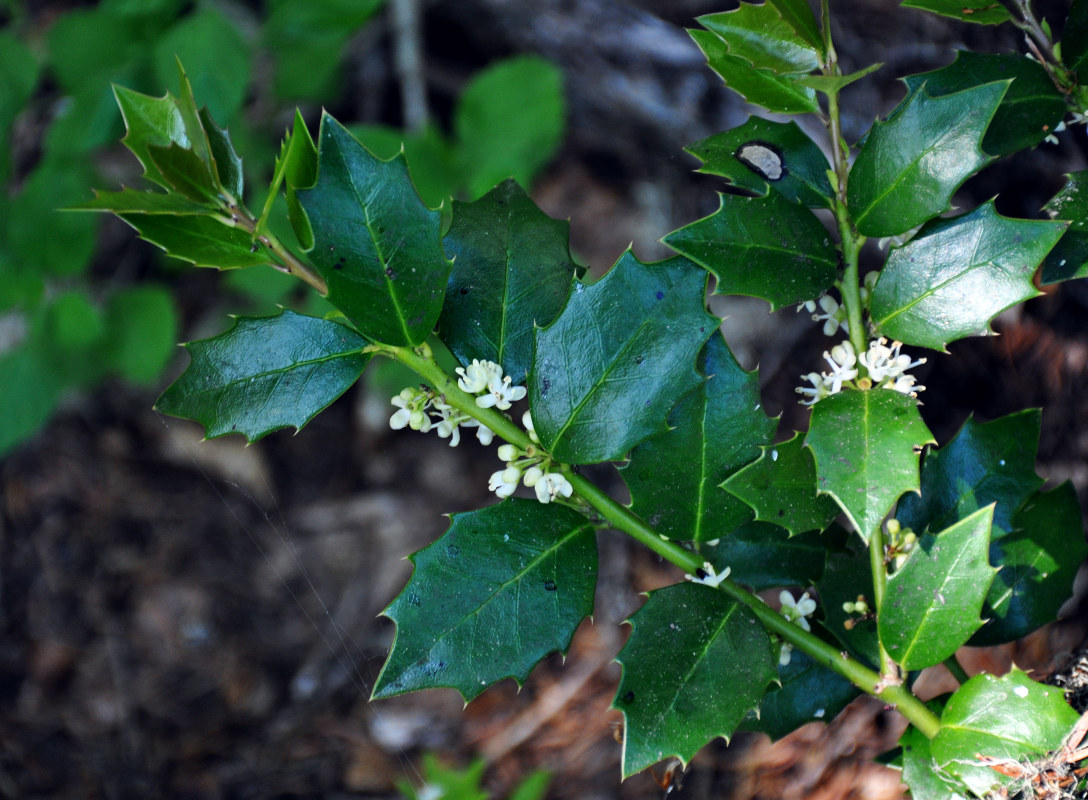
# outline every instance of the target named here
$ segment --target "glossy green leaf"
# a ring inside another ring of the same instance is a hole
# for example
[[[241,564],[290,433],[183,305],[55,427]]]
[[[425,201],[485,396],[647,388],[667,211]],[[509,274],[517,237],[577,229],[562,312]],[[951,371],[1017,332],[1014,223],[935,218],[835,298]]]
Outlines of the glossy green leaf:
[[[968,793],[967,787],[950,776],[943,773],[931,755],[931,740],[911,724],[904,732],[899,741],[903,751],[902,760],[903,782],[909,787],[912,800],[962,800]],[[940,706],[933,702],[927,704],[937,713],[940,714]]]
[[[847,514],[860,536],[866,542],[902,494],[919,489],[919,452],[923,446],[935,441],[919,415],[917,400],[888,388],[859,391],[848,389],[823,399],[813,406],[809,430],[805,442],[814,452],[819,490],[832,496]]]
[[[534,327],[550,324],[566,305],[577,269],[569,254],[569,222],[548,218],[513,180],[508,180],[474,203],[454,202],[452,226],[444,239],[446,255],[454,261],[438,326],[439,336],[464,365],[476,359],[498,362],[517,385],[524,383],[532,365]]]
[[[871,318],[884,336],[907,344],[943,350],[948,343],[964,337],[990,334],[989,321],[1003,310],[1040,294],[1031,281],[1037,266],[1062,235],[1065,224],[1039,220],[1018,220],[1000,216],[991,201],[960,217],[936,220],[923,227],[908,243],[892,250],[871,297]]]
[[[238,318],[231,329],[215,337],[185,344],[192,361],[184,373],[164,392],[155,406],[160,412],[197,421],[204,426],[208,439],[237,431],[253,441],[274,430],[287,427],[300,428],[343,393],[357,380],[371,355],[360,352],[367,342],[350,328],[335,322],[284,311],[275,317]]]
[[[74,206],[68,210],[108,211],[119,215],[129,214],[207,215],[214,210],[210,203],[198,203],[178,194],[130,189],[126,189],[116,192],[94,190],[95,197],[91,200]]]
[[[1088,276],[1088,170],[1068,174],[1066,185],[1046,204],[1045,209],[1053,219],[1069,221],[1070,225],[1062,237],[1046,256],[1041,269],[1041,283],[1047,285]]]
[[[700,550],[710,563],[720,572],[728,566],[731,570],[731,579],[755,590],[794,585],[811,586],[822,577],[827,555],[827,544],[815,534],[792,536],[785,529],[769,523],[752,521],[740,526],[720,539],[702,543]]]
[[[563,312],[550,326],[536,331],[533,368],[527,389],[535,428],[545,448],[559,461],[579,464],[621,459],[635,444],[666,429],[665,420],[674,403],[701,380],[694,367],[697,354],[718,325],[718,320],[707,313],[704,306],[706,274],[681,257],[644,265],[628,250],[601,280],[591,285],[577,284]]]
[[[828,95],[839,92],[846,87],[883,67],[883,63],[874,63],[848,74],[838,75],[829,75],[817,74],[804,76],[797,79],[798,84],[815,89]]]
[[[244,177],[242,160],[235,150],[226,129],[217,125],[206,107],[200,110],[199,114],[202,125],[208,138],[214,172],[218,186],[228,194],[236,202],[241,202],[244,192]]]
[[[1036,408],[1009,415],[987,423],[979,423],[970,417],[952,440],[940,448],[927,452],[921,472],[921,494],[904,497],[895,515],[901,524],[918,532],[942,530],[991,503],[996,503],[992,524],[1005,533],[1015,528],[1013,517],[1024,503],[1043,483],[1034,470],[1040,430],[1040,413]]]
[[[636,446],[621,474],[631,493],[633,512],[651,523],[659,534],[678,540],[706,541],[720,538],[751,518],[751,511],[742,501],[718,487],[729,475],[758,456],[760,444],[771,442],[777,423],[761,411],[758,373],[743,371],[720,335],[711,335],[696,364],[708,379],[681,399],[669,416],[670,429]]]
[[[806,44],[822,56],[825,51],[823,38],[820,26],[807,0],[769,0],[769,4],[775,7],[783,18]]]
[[[271,263],[272,259],[263,247],[256,247],[251,236],[243,230],[222,223],[217,218],[206,216],[136,213],[121,213],[120,217],[139,232],[140,236],[163,249],[170,256],[191,262],[196,266],[223,269],[241,268]]]
[[[744,59],[757,69],[765,69],[777,74],[809,73],[820,67],[820,52],[801,36],[791,23],[784,19],[776,3],[768,2],[757,5],[743,1],[736,10],[697,17],[697,22],[722,40],[731,54]]]
[[[848,188],[848,204],[858,231],[867,236],[881,237],[901,234],[947,209],[953,194],[967,178],[991,160],[980,148],[980,143],[1008,86],[1008,82],[997,82],[938,97],[932,97],[925,86],[913,93],[894,116],[873,126],[851,170]]]
[[[1013,19],[1009,12],[1001,3],[994,0],[904,0],[902,6],[924,10],[963,21],[987,25],[999,24]]]
[[[1010,54],[976,53],[969,51],[957,51],[955,61],[951,64],[936,70],[906,77],[904,81],[912,94],[924,85],[930,96],[942,96],[985,84],[1012,79],[1010,86],[997,109],[982,142],[982,149],[988,154],[1000,157],[1037,145],[1061,123],[1066,110],[1065,99],[1039,62],[1025,56]]]
[[[453,516],[450,528],[439,540],[410,557],[415,569],[407,586],[383,613],[397,625],[396,639],[374,687],[375,699],[426,688],[447,687],[457,689],[468,702],[494,683],[510,676],[522,684],[534,665],[551,652],[565,652],[579,623],[591,613],[597,573],[595,526],[572,508],[515,498],[487,508]]]
[[[166,147],[149,144],[147,151],[152,163],[168,188],[197,203],[213,202],[218,194],[217,178],[212,174],[212,165],[202,160],[193,150],[179,147],[175,142]]]
[[[708,31],[698,30],[688,30],[690,35],[707,57],[709,66],[722,78],[726,85],[750,102],[774,113],[798,114],[803,113],[818,113],[820,109],[815,90],[798,83],[794,76],[777,74],[767,69],[754,68],[748,59],[731,53],[725,42],[718,36]]]
[[[714,214],[690,224],[664,237],[665,243],[710,271],[718,280],[714,293],[746,295],[763,298],[776,308],[815,298],[833,284],[838,266],[838,253],[826,230],[811,211],[772,192],[763,197],[743,197],[735,195],[720,195],[720,207]]]
[[[1013,779],[997,772],[980,760],[979,756],[1016,761],[1037,757],[1057,748],[1080,716],[1064,701],[1062,690],[1033,681],[1023,672],[1015,668],[1000,678],[985,673],[971,678],[949,699],[941,716],[941,728],[931,742],[931,753],[939,769],[961,781],[980,797],[1010,784]]]
[[[262,224],[270,212],[274,198],[281,185],[284,189],[289,220],[296,236],[303,249],[310,250],[314,244],[312,227],[298,199],[298,190],[312,187],[317,177],[318,156],[316,147],[300,112],[296,109],[293,127],[285,136],[276,161],[269,195],[262,213]]]
[[[1073,594],[1073,582],[1079,566],[1088,555],[1088,545],[1084,540],[1080,507],[1072,484],[1067,482],[1047,492],[1038,491],[1029,497],[1012,519],[1012,532],[996,531],[990,550],[990,562],[1001,566],[986,599],[983,615],[988,621],[971,639],[971,645],[986,646],[1015,641],[1057,618],[1060,607]]]
[[[505,179],[511,177],[527,187],[536,175],[552,158],[562,141],[566,125],[566,113],[562,72],[558,67],[537,56],[522,56],[500,61],[473,77],[460,96],[454,111],[453,125],[457,143],[456,152],[469,198],[478,198]]]
[[[697,142],[685,149],[705,163],[698,171],[723,177],[730,183],[761,195],[772,189],[791,202],[812,207],[827,207],[832,192],[827,173],[830,166],[822,151],[801,129],[795,122],[777,122],[753,116],[742,125]]]
[[[879,664],[879,641],[875,619],[846,612],[843,608],[843,603],[854,603],[862,596],[872,608],[873,602],[873,585],[869,552],[858,539],[852,538],[843,550],[829,553],[823,576],[816,585],[825,619],[825,628],[851,652],[856,654],[871,665]]]
[[[328,299],[369,338],[383,343],[403,346],[420,344],[432,333],[441,311],[446,284],[452,265],[443,254],[440,236],[440,213],[426,208],[415,193],[402,155],[384,163],[372,155],[327,113],[321,121],[318,178],[313,188],[298,193],[313,230],[315,244],[309,256],[328,285]]]
[[[1083,73],[1088,61],[1088,4],[1081,0],[1073,0],[1070,6],[1060,44],[1062,61],[1066,67],[1075,73]]]
[[[764,732],[774,740],[781,739],[803,725],[812,722],[828,723],[854,699],[860,695],[860,691],[846,679],[816,662],[803,651],[793,648],[788,665],[778,667],[780,685],[769,690],[760,703],[758,715],[750,715],[744,722],[741,729]]]
[[[617,658],[624,668],[613,704],[625,717],[622,772],[625,778],[667,757],[675,756],[686,762],[705,744],[718,736],[729,739],[748,711],[755,707],[776,675],[777,652],[762,625],[750,610],[715,589],[691,583],[679,583],[651,593],[645,605],[631,619],[632,633]]]
[[[811,449],[806,449],[799,433],[795,434],[790,440],[762,447],[763,452],[757,460],[737,472],[725,481],[723,488],[741,499],[755,510],[757,520],[773,523],[787,529],[793,536],[811,530],[824,530],[839,513],[839,507],[832,498],[817,492],[816,468]]]
[[[978,617],[996,570],[987,561],[994,507],[987,506],[937,534],[925,534],[918,539],[916,546],[903,565],[889,577],[878,623],[878,632],[882,643],[890,656],[908,671],[921,669],[939,663],[955,653],[984,622]]]

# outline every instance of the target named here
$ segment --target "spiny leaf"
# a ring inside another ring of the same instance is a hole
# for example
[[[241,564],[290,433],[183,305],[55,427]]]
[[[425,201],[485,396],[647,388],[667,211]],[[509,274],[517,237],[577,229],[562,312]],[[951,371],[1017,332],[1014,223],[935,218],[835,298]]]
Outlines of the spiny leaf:
[[[756,519],[785,527],[793,536],[811,530],[824,530],[839,513],[838,507],[832,498],[818,493],[815,466],[811,450],[805,449],[799,434],[795,434],[791,439],[762,447],[763,452],[759,458],[724,481],[723,488],[746,502],[756,513]]]
[[[665,236],[663,242],[701,265],[718,278],[715,294],[735,294],[759,297],[768,301],[773,309],[817,297],[834,283],[838,262],[837,252],[822,224],[808,209],[790,202],[776,192],[757,198],[720,194],[720,206],[717,212]]]
[[[1088,276],[1088,190],[1088,170],[1068,174],[1066,185],[1043,207],[1053,219],[1070,221],[1069,228],[1047,255],[1041,270],[1041,283],[1047,285]]]
[[[311,259],[328,286],[328,299],[370,339],[392,345],[416,346],[432,333],[441,311],[445,288],[452,266],[443,253],[440,238],[440,213],[427,209],[415,193],[402,155],[384,163],[373,156],[327,113],[321,121],[318,178],[313,188],[298,193],[313,229],[314,241]]]
[[[749,521],[717,540],[702,543],[701,552],[719,572],[729,566],[733,580],[755,590],[794,585],[808,586],[813,584],[822,577],[828,552],[828,543],[815,533],[791,536],[787,530],[772,523]]]
[[[622,774],[626,777],[672,755],[686,762],[707,742],[718,736],[728,739],[749,710],[755,707],[776,675],[776,657],[767,632],[752,612],[723,593],[702,585],[682,582],[651,593],[645,605],[631,618],[632,634],[617,657],[624,669],[613,705],[625,715]]]
[[[922,228],[908,243],[891,251],[871,299],[871,318],[882,334],[904,343],[943,350],[949,342],[972,335],[985,335],[990,332],[989,321],[1003,310],[1039,294],[1032,282],[1034,271],[1065,230],[1065,223],[1036,220],[1016,220],[998,215],[991,201],[957,218],[935,220]]]
[[[866,542],[903,492],[917,492],[919,485],[919,451],[934,439],[920,417],[916,399],[892,390],[875,388],[868,391],[845,390],[821,400],[813,406],[810,428],[805,441],[815,455],[819,490],[832,496],[847,514],[862,539]]]
[[[1008,82],[997,82],[939,97],[932,97],[923,86],[908,99],[894,116],[872,128],[851,170],[848,188],[848,204],[859,232],[874,237],[899,235],[947,209],[953,194],[968,177],[991,160],[980,148],[980,142],[1008,86]]]
[[[904,0],[902,6],[930,11],[937,14],[967,22],[988,25],[999,24],[1013,19],[1007,9],[997,0]]]
[[[917,670],[939,663],[955,653],[984,622],[979,617],[983,602],[996,571],[987,562],[993,507],[987,506],[937,534],[923,534],[903,565],[890,576],[878,621],[879,636],[888,654],[906,670]]]
[[[160,397],[155,407],[162,413],[194,420],[204,425],[208,439],[237,431],[253,441],[274,430],[286,427],[300,428],[356,382],[371,356],[360,351],[367,342],[350,328],[335,322],[284,311],[275,317],[237,318],[233,327],[220,335],[184,345],[192,358],[189,367]]]
[[[801,129],[795,122],[776,122],[753,116],[740,126],[714,135],[685,148],[703,162],[700,172],[722,176],[735,185],[762,196],[771,188],[791,202],[812,207],[827,207],[832,192],[828,177],[829,164],[822,151]]]
[[[391,652],[374,686],[375,699],[426,688],[447,687],[457,689],[468,702],[492,684],[510,676],[522,684],[535,664],[551,652],[565,652],[578,624],[591,613],[597,573],[595,526],[571,508],[532,500],[512,499],[490,507],[453,516],[450,528],[439,540],[410,557],[414,567],[411,581],[383,613],[397,624],[397,632]]]
[[[631,493],[633,512],[652,523],[659,534],[675,539],[703,541],[719,538],[751,518],[751,511],[743,502],[718,487],[724,479],[757,456],[759,444],[771,442],[776,423],[762,412],[757,372],[745,372],[738,364],[720,335],[712,335],[699,357],[698,365],[708,379],[685,396],[669,415],[670,429],[636,446],[621,474]]]
[[[118,192],[94,190],[95,196],[92,200],[74,206],[69,210],[108,211],[119,215],[129,214],[207,215],[215,209],[209,204],[195,202],[175,193],[169,193],[124,189]]]
[[[804,74],[820,68],[820,51],[799,35],[792,24],[784,19],[778,7],[782,3],[768,2],[758,5],[742,2],[736,10],[697,17],[697,22],[722,40],[732,55],[745,59],[755,68],[769,70],[777,74]]]
[[[454,262],[438,327],[440,337],[464,365],[476,358],[500,363],[516,384],[524,383],[531,367],[534,328],[550,324],[566,304],[577,268],[571,260],[569,250],[569,222],[549,219],[513,180],[508,180],[474,203],[453,203],[453,225],[444,239],[446,253]]]
[[[529,377],[529,395],[534,426],[544,446],[557,460],[580,464],[619,459],[635,444],[665,429],[665,419],[676,400],[701,380],[694,366],[697,353],[719,323],[704,310],[705,273],[681,257],[645,265],[628,250],[606,276],[592,285],[577,284],[564,310],[552,324],[535,332],[533,369]]]
[[[296,109],[293,127],[284,137],[275,166],[270,190],[258,227],[262,227],[270,212],[279,186],[284,186],[289,221],[303,249],[310,250],[314,245],[312,228],[298,198],[297,190],[312,187],[317,178],[318,156],[317,149],[302,117],[300,112]]]
[[[189,215],[138,213],[120,213],[120,217],[139,232],[142,238],[162,248],[169,256],[191,262],[196,266],[223,269],[231,269],[270,264],[274,261],[265,248],[255,243],[250,234],[239,228],[229,226],[216,217]]]

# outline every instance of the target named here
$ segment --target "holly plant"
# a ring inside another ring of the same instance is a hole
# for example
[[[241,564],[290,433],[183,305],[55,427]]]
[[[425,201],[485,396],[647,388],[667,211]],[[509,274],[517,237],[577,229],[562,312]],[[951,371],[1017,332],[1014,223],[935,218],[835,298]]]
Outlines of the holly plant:
[[[705,172],[724,178],[718,210],[663,237],[676,256],[649,264],[627,251],[604,277],[591,283],[568,253],[568,224],[548,218],[513,180],[477,199],[430,208],[418,198],[404,157],[379,160],[327,113],[314,140],[300,115],[282,143],[267,201],[254,213],[245,206],[242,164],[226,132],[198,107],[183,73],[179,94],[156,98],[117,88],[129,146],[154,189],[99,193],[82,208],[113,212],[172,256],[219,270],[270,264],[310,284],[335,310],[322,318],[294,313],[236,320],[227,332],[185,345],[192,362],[157,402],[160,412],[200,421],[210,438],[237,432],[252,441],[282,427],[300,428],[354,384],[375,357],[392,359],[417,373],[418,381],[392,398],[390,427],[458,442],[471,434],[499,456],[489,487],[501,502],[454,516],[444,536],[415,554],[410,582],[385,610],[397,635],[373,691],[375,699],[433,687],[453,687],[468,701],[506,677],[522,682],[546,654],[565,651],[577,626],[593,612],[599,530],[626,534],[677,568],[677,581],[653,592],[631,619],[614,706],[624,715],[622,774],[627,777],[665,759],[687,762],[705,743],[747,728],[778,738],[813,720],[828,720],[862,692],[895,707],[908,721],[897,763],[916,798],[982,797],[1014,782],[997,764],[1040,762],[1062,746],[1079,717],[1060,691],[1019,672],[968,677],[955,658],[959,647],[1011,642],[1054,620],[1086,551],[1078,502],[1070,483],[1046,488],[1034,469],[1041,413],[1030,409],[988,422],[969,419],[951,440],[938,446],[920,414],[916,368],[958,339],[989,334],[993,316],[1040,293],[1036,286],[1088,276],[1088,173],[1074,173],[1038,220],[1008,218],[991,203],[953,211],[953,196],[966,180],[995,161],[1083,123],[1088,102],[1088,0],[1074,0],[1059,43],[1025,0],[914,0],[903,4],[978,24],[1016,26],[1025,32],[1027,55],[961,52],[946,68],[906,78],[907,97],[851,147],[841,133],[840,92],[878,66],[843,75],[834,48],[827,0],[816,15],[806,0],[770,0],[699,18],[692,36],[725,84],[768,113],[690,146]],[[797,400],[812,409],[807,431],[784,437],[762,409],[758,375],[740,368],[706,306],[711,275],[714,293],[762,297],[774,309],[796,306],[810,314],[829,345],[799,382]],[[956,692],[923,702],[911,690],[919,671],[943,663],[961,680]],[[631,502],[616,501],[579,467],[617,463]],[[282,192],[296,245],[272,233],[273,200]],[[814,142],[788,115],[808,115],[824,123],[826,141]],[[458,366],[447,372],[434,354],[448,349]]]

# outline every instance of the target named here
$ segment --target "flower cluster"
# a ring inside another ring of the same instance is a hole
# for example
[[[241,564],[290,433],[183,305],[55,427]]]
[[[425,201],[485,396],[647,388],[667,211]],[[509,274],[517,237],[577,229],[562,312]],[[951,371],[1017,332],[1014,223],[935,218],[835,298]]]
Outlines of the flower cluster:
[[[809,300],[797,306],[798,311],[805,310],[810,313],[813,321],[823,322],[823,333],[828,336],[832,336],[841,328],[845,333],[849,333],[846,308],[838,303],[831,295],[825,294],[815,300]],[[822,313],[816,313],[817,306]]]
[[[836,345],[829,351],[825,351],[823,355],[830,367],[830,372],[813,372],[801,377],[813,385],[797,387],[796,392],[808,397],[801,403],[811,405],[828,396],[840,392],[846,383],[857,381],[857,387],[866,389],[875,386],[894,390],[914,397],[926,387],[916,384],[915,376],[907,374],[907,370],[925,363],[925,358],[914,360],[899,351],[903,343],[893,342],[889,347],[887,339],[881,337],[870,342],[868,350],[859,356],[855,352],[852,344],[847,340]],[[866,376],[858,380],[860,366],[866,370]]]
[[[806,590],[799,599],[795,599],[790,591],[784,590],[778,595],[781,605],[780,612],[787,620],[799,626],[806,631],[811,631],[811,627],[807,617],[812,615],[816,611],[817,603]],[[790,663],[792,646],[789,642],[782,642],[779,657],[780,666],[785,666]]]
[[[521,483],[528,488],[534,489],[538,501],[545,504],[562,497],[566,498],[572,495],[573,487],[561,473],[548,471],[551,464],[550,458],[537,447],[539,440],[535,432],[531,416],[527,410],[521,419],[533,444],[524,450],[512,444],[503,444],[498,449],[498,456],[506,463],[506,467],[491,474],[488,488],[501,498],[509,497]]]
[[[391,403],[399,409],[390,417],[389,426],[396,431],[406,427],[425,433],[433,428],[441,438],[450,438],[449,446],[458,446],[460,439],[460,427],[477,427],[477,440],[486,445],[490,444],[494,436],[491,430],[474,419],[451,406],[427,387],[412,388],[408,387],[391,399]]]
[[[503,375],[502,366],[492,361],[473,359],[472,363],[466,367],[457,367],[456,372],[459,376],[458,385],[465,393],[479,395],[475,402],[479,408],[496,408],[500,410],[508,410],[513,403],[525,397],[527,391],[524,387],[512,385],[512,377]]]

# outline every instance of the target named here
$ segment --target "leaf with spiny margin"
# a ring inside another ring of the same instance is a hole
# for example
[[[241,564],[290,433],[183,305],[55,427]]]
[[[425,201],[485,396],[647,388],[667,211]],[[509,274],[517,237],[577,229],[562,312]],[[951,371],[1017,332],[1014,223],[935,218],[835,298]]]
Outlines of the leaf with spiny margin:
[[[815,661],[802,650],[793,648],[788,665],[778,667],[780,686],[771,688],[762,699],[758,713],[750,713],[741,725],[741,729],[765,733],[776,741],[791,733],[801,726],[811,722],[828,723],[861,692],[845,678]]]
[[[980,143],[1008,87],[1008,81],[993,83],[938,97],[931,97],[924,85],[906,100],[895,115],[883,122],[874,123],[850,171],[847,199],[857,230],[866,236],[883,237],[901,234],[948,209],[953,194],[967,178],[992,160],[980,147]]]
[[[840,512],[833,499],[817,491],[816,469],[811,450],[805,448],[799,434],[795,433],[791,439],[771,445],[763,446],[760,457],[731,476],[722,484],[722,488],[741,499],[755,511],[757,521],[765,521],[784,527],[794,536],[812,530],[824,530]]]
[[[453,224],[444,239],[445,252],[454,262],[438,327],[439,336],[463,365],[477,359],[498,362],[517,385],[525,382],[532,363],[534,328],[550,324],[565,306],[578,268],[571,260],[569,249],[569,222],[552,219],[543,213],[514,180],[507,180],[473,203],[453,202]]]
[[[427,208],[415,193],[403,154],[384,162],[371,155],[344,127],[326,113],[322,118],[319,139],[319,163],[316,184],[297,193],[313,229],[314,246],[309,255],[328,288],[328,299],[371,340],[397,346],[416,346],[430,336],[441,312],[446,283],[452,267],[442,251],[440,213]]]
[[[169,256],[193,263],[195,266],[222,269],[232,269],[271,264],[275,261],[263,245],[256,244],[248,233],[239,228],[229,226],[213,216],[137,213],[119,213],[121,218],[139,232],[142,238],[162,248]]]
[[[354,331],[341,324],[284,310],[277,317],[237,318],[231,329],[214,337],[185,344],[192,361],[184,373],[168,387],[156,403],[156,410],[166,414],[194,420],[205,426],[207,439],[236,432],[253,441],[276,429],[288,427],[301,428],[349,388],[359,377],[372,355],[360,351],[368,343]]]
[[[213,120],[206,106],[199,110],[200,119],[207,137],[217,180],[219,187],[227,192],[237,203],[243,198],[244,186],[244,176],[242,160],[235,150],[229,136],[228,130],[220,127]]]
[[[825,45],[819,24],[807,0],[769,0],[769,3],[777,9],[783,19],[787,22],[806,44],[822,56],[826,52]]]
[[[828,177],[829,164],[822,151],[801,129],[794,121],[778,122],[752,116],[744,124],[702,140],[686,148],[688,152],[700,159],[704,165],[697,171],[723,177],[732,184],[762,196],[771,188],[791,202],[811,207],[828,207],[832,191]],[[747,163],[739,157],[746,146],[767,149],[780,160],[781,176],[773,180],[753,167],[751,158]]]
[[[815,298],[833,285],[838,267],[838,253],[826,230],[814,214],[802,206],[790,202],[777,193],[771,192],[761,198],[721,194],[719,211],[666,235],[662,241],[710,271],[718,280],[714,294],[735,294],[759,297],[768,301],[773,309]]]
[[[931,754],[930,739],[914,726],[910,724],[900,738],[899,744],[902,749],[902,769],[903,781],[909,788],[912,800],[962,800],[969,792],[966,786],[941,771]],[[927,707],[939,717],[948,694],[926,703]]]
[[[168,193],[137,190],[127,188],[117,192],[94,190],[94,199],[69,208],[76,211],[108,211],[118,215],[131,214],[206,215],[215,211],[211,205],[206,203],[197,203],[175,193]]]
[[[577,284],[560,316],[548,327],[536,330],[533,363],[528,389],[534,427],[545,449],[558,461],[581,464],[621,459],[634,445],[666,429],[666,417],[679,398],[701,382],[694,363],[703,344],[718,327],[718,320],[705,311],[706,274],[684,258],[675,258],[644,265],[628,250],[602,279],[592,285]]]
[[[1041,284],[1047,285],[1088,276],[1088,170],[1067,174],[1066,185],[1043,207],[1052,219],[1067,220],[1071,223],[1062,237],[1046,256],[1041,269]]]
[[[823,399],[813,406],[809,431],[804,442],[814,452],[819,491],[832,496],[844,510],[865,543],[903,493],[919,491],[919,454],[923,446],[935,441],[919,414],[917,400],[894,390],[875,388],[867,391],[847,389]]]
[[[923,534],[902,566],[889,577],[878,621],[878,633],[886,652],[907,671],[923,669],[943,661],[957,651],[984,622],[979,615],[996,570],[987,561],[993,513],[993,505],[983,508],[937,534]]]
[[[980,755],[988,758],[1018,762],[1032,760],[1060,747],[1079,716],[1065,701],[1061,689],[1033,681],[1022,671],[1014,667],[1007,675],[999,677],[989,674],[976,675],[961,686],[949,699],[942,713],[940,729],[930,743],[931,754],[939,769],[964,783],[980,798],[1010,785],[1014,779],[999,773],[979,759]]]
[[[942,96],[976,86],[1012,78],[1012,82],[996,111],[980,146],[987,154],[1000,157],[1037,145],[1061,122],[1066,110],[1065,99],[1040,63],[1028,57],[1012,54],[979,53],[968,51],[957,51],[955,62],[939,69],[906,77],[904,81],[912,94],[924,85],[931,96]]]
[[[731,53],[725,42],[715,34],[705,30],[689,29],[689,34],[707,57],[708,64],[723,80],[727,86],[749,102],[762,107],[773,113],[798,114],[820,112],[815,90],[798,83],[795,75],[779,75],[767,69],[754,68],[749,60]]]
[[[678,583],[650,593],[646,604],[631,617],[632,633],[616,659],[624,668],[613,704],[625,717],[622,773],[625,778],[673,755],[686,763],[704,744],[719,736],[729,739],[748,711],[754,708],[776,677],[777,650],[753,612],[720,591],[692,583]]]
[[[708,379],[683,397],[669,416],[670,429],[635,446],[621,474],[632,495],[631,509],[655,528],[656,533],[677,540],[705,541],[720,538],[751,518],[751,511],[743,502],[718,487],[728,476],[757,457],[759,444],[771,442],[777,422],[762,412],[757,371],[745,372],[737,363],[721,335],[712,335],[700,354],[696,365]]]
[[[300,112],[296,109],[292,130],[286,133],[276,161],[270,191],[257,228],[262,227],[270,212],[279,187],[284,187],[289,222],[302,248],[309,251],[314,245],[312,228],[298,198],[298,190],[312,187],[317,177],[318,158],[317,149],[302,117]]]
[[[1044,482],[1034,471],[1042,416],[1039,409],[1028,409],[985,423],[969,418],[955,437],[942,447],[928,452],[921,467],[920,494],[904,497],[895,515],[903,527],[908,527],[919,533],[944,529],[990,503],[996,503],[992,524],[1004,533],[1014,530],[1014,515]]]
[[[870,316],[881,333],[896,341],[943,351],[948,343],[969,336],[990,334],[990,321],[1003,310],[1040,294],[1031,281],[1037,267],[1067,227],[1063,222],[1011,219],[997,213],[992,201],[956,218],[932,220],[903,246],[892,249],[872,294]]]
[[[990,560],[1000,568],[987,596],[983,614],[987,621],[968,643],[974,646],[990,646],[1015,641],[1055,619],[1062,604],[1072,595],[1075,576],[1080,565],[1088,555],[1088,545],[1084,540],[1080,507],[1072,484],[1068,481],[1048,492],[1038,491],[1030,496],[1013,518],[1013,531],[1008,533],[995,529],[995,536],[991,543]]]
[[[592,612],[597,570],[595,525],[571,508],[524,499],[510,499],[485,509],[453,515],[450,527],[440,539],[409,557],[415,567],[408,585],[382,613],[396,624],[396,638],[375,684],[373,698],[383,698],[421,689],[446,687],[458,690],[467,703],[492,684],[511,676],[521,685],[538,661],[554,651],[565,653],[577,626]]]
[[[731,54],[746,60],[752,68],[769,70],[778,75],[806,74],[819,68],[821,59],[819,50],[801,37],[792,24],[784,19],[775,2],[768,2],[758,5],[742,2],[736,10],[700,16],[695,21],[723,41]]]
[[[853,83],[883,67],[883,63],[875,63],[852,73],[841,75],[829,75],[817,74],[804,76],[797,79],[799,84],[812,88],[829,95],[836,93]]]
[[[217,179],[211,174],[212,166],[200,159],[193,150],[180,147],[174,142],[165,148],[150,144],[147,149],[149,156],[159,173],[166,182],[168,188],[196,202],[210,202],[215,200],[218,195]]]
[[[850,651],[872,665],[880,664],[879,642],[875,621],[872,617],[863,618],[843,610],[843,603],[855,603],[860,596],[866,598],[871,608],[873,603],[871,568],[869,552],[858,539],[851,538],[845,548],[828,554],[823,576],[816,584],[825,618],[824,627]]]
[[[816,534],[791,535],[784,528],[765,522],[749,521],[713,543],[704,542],[699,550],[719,573],[729,566],[733,580],[757,591],[768,588],[797,585],[802,586],[812,585],[822,577],[828,552],[827,543]]]
[[[936,14],[968,22],[986,25],[993,25],[1013,21],[1013,17],[1003,5],[995,0],[904,0],[901,5],[905,7],[929,11]]]
[[[1070,70],[1075,73],[1083,72],[1088,60],[1088,3],[1083,0],[1073,0],[1066,19],[1060,45],[1062,62]]]

